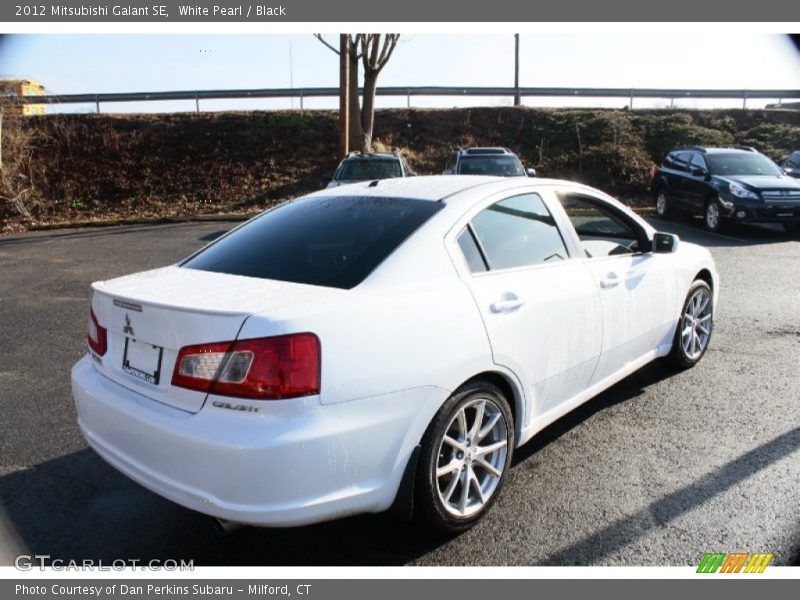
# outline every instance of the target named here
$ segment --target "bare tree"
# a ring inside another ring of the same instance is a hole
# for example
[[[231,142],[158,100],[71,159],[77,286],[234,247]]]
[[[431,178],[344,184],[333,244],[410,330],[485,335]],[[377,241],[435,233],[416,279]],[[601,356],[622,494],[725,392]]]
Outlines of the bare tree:
[[[361,125],[361,118],[358,87],[358,83],[359,63],[361,56],[358,50],[357,36],[351,34],[349,48],[349,78],[348,82],[349,92],[349,137],[352,142],[358,141],[360,144],[363,137]],[[332,51],[338,55],[340,54],[340,50],[325,40],[321,34],[314,34],[316,38]]]
[[[349,84],[350,137],[353,142],[357,140],[361,151],[366,152],[371,150],[374,125],[374,110],[378,76],[390,58],[399,40],[400,34],[365,34],[350,34],[350,44],[349,59],[350,63]],[[359,106],[358,84],[359,60],[363,66],[364,76],[363,102]],[[325,40],[321,34],[315,34],[318,40],[338,55],[340,51]]]

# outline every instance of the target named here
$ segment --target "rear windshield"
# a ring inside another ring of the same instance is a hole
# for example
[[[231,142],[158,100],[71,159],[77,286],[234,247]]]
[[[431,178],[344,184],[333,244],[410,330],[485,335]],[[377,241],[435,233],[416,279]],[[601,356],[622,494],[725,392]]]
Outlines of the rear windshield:
[[[709,169],[712,174],[721,176],[732,175],[767,175],[776,176],[782,174],[777,165],[763,155],[752,153],[733,153],[729,154],[708,154],[706,157],[709,165]]]
[[[459,162],[458,174],[510,176],[520,176],[525,174],[519,161],[516,157],[510,156],[462,156]]]
[[[408,237],[442,207],[442,203],[422,200],[369,197],[313,197],[284,204],[251,221],[183,262],[181,267],[229,274],[348,289],[359,284]]]
[[[354,159],[350,160],[345,160],[338,169],[334,179],[338,181],[383,179],[390,178],[401,177],[402,173],[399,161],[395,160],[383,160]]]

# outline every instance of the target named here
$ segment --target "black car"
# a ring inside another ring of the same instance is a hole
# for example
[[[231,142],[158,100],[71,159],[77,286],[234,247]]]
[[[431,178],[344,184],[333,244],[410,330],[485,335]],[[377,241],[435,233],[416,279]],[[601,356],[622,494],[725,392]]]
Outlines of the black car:
[[[654,170],[653,185],[657,215],[665,217],[674,210],[703,215],[706,229],[717,232],[727,219],[742,222],[782,223],[787,231],[797,231],[800,223],[800,181],[786,175],[783,170],[770,159],[750,147],[722,148],[711,148],[689,146],[676,148],[668,154],[662,165]]]
[[[800,178],[800,150],[795,150],[786,161],[782,165],[783,169],[787,175],[796,178]]]

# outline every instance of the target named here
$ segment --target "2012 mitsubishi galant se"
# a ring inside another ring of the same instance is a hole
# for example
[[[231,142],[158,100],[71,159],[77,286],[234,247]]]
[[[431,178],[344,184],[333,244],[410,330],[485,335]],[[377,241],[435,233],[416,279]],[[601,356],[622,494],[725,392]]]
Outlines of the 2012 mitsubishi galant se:
[[[560,180],[445,176],[387,180],[325,190],[273,208],[235,229],[178,264],[93,284],[87,355],[73,367],[72,379],[80,426],[90,445],[114,467],[149,489],[184,506],[230,522],[278,526],[300,525],[358,513],[410,508],[441,530],[459,531],[477,522],[497,499],[515,450],[542,428],[653,359],[663,356],[685,368],[698,363],[708,347],[718,289],[715,266],[707,250],[656,231],[617,201],[592,188]]]

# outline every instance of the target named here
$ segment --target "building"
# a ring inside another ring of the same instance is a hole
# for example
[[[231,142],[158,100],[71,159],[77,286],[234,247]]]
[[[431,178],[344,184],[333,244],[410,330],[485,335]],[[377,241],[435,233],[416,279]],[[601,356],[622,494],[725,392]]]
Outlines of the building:
[[[0,80],[0,99],[3,109],[7,114],[22,115],[41,115],[45,114],[45,104],[21,104],[14,101],[14,98],[25,96],[39,96],[44,95],[44,87],[36,81],[27,79],[23,80],[4,79],[6,80]]]

